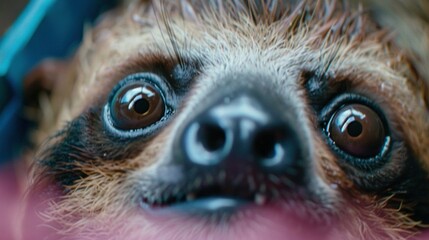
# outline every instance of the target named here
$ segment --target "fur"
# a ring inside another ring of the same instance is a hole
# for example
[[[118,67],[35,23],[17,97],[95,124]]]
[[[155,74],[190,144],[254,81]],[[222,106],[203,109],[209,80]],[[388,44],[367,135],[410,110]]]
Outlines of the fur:
[[[62,80],[56,84],[48,101],[44,100],[38,128],[34,134],[35,146],[40,146],[34,162],[30,156],[33,167],[29,195],[55,183],[61,192],[41,214],[45,223],[55,225],[58,234],[65,238],[71,235],[89,239],[100,233],[119,238],[123,234],[139,232],[126,239],[138,239],[140,234],[154,236],[164,228],[142,219],[135,213],[137,195],[136,186],[146,186],[142,182],[155,169],[172,158],[169,154],[174,136],[187,117],[192,114],[206,96],[232,83],[219,82],[229,74],[255,74],[273,81],[265,85],[270,93],[281,95],[285,102],[293,102],[295,114],[303,120],[304,137],[311,147],[308,153],[314,161],[314,187],[320,194],[318,201],[319,212],[313,213],[316,221],[326,222],[333,218],[343,219],[332,233],[332,239],[404,239],[415,235],[429,223],[429,181],[428,177],[429,165],[429,74],[426,67],[429,63],[429,5],[422,1],[395,1],[395,5],[372,1],[342,1],[338,0],[302,1],[200,1],[174,0],[168,1],[125,1],[122,6],[106,14],[94,28],[87,31],[81,47],[59,76]],[[317,110],[333,98],[332,94],[318,94],[323,87],[333,91],[352,91],[369,97],[380,106],[388,119],[394,143],[390,162],[379,171],[364,176],[343,168],[320,132]],[[118,82],[129,74],[142,71],[169,72],[181,81],[171,81],[178,93],[178,109],[172,119],[152,137],[131,140],[117,139],[106,136],[100,116],[111,91]],[[196,239],[205,237],[197,230],[205,225],[198,224],[193,231]],[[309,83],[320,87],[308,92]]]

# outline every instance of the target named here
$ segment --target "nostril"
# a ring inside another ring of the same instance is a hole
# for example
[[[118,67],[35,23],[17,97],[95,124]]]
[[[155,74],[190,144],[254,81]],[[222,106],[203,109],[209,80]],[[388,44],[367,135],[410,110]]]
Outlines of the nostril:
[[[295,161],[296,155],[296,144],[293,140],[293,137],[291,137],[289,132],[282,128],[273,128],[269,129],[266,129],[258,132],[253,140],[253,148],[252,153],[259,165],[267,169],[271,169],[271,171],[275,171],[286,168]]]
[[[274,157],[276,153],[276,145],[277,145],[282,142],[285,138],[285,137],[284,133],[278,131],[272,130],[264,130],[266,131],[259,132],[256,136],[253,143],[253,150],[256,157],[265,159],[269,159]]]
[[[188,163],[200,165],[211,166],[220,164],[230,152],[232,147],[233,139],[231,132],[214,123],[210,123],[197,121],[188,126],[183,133],[181,142],[185,156]]]
[[[219,126],[212,124],[203,124],[200,129],[198,133],[198,138],[202,145],[206,150],[210,152],[214,152],[223,149],[226,143],[226,134],[224,130]]]

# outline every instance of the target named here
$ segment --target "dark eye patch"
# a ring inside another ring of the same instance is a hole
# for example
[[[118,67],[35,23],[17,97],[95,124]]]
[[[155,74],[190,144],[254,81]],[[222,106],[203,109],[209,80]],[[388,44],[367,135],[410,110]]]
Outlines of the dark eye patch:
[[[38,163],[46,169],[46,176],[50,176],[62,186],[68,186],[73,185],[75,181],[86,177],[86,174],[81,170],[81,166],[87,164],[103,164],[103,162],[116,161],[125,161],[134,158],[144,150],[146,146],[155,135],[151,134],[136,135],[131,138],[113,134],[107,130],[103,118],[104,107],[109,98],[110,93],[100,93],[100,98],[104,99],[95,103],[77,117],[71,121],[51,139],[37,157]],[[141,69],[150,69],[155,73],[160,74],[165,82],[159,84],[171,85],[171,94],[178,96],[172,104],[175,106],[180,103],[181,97],[187,90],[198,71],[196,68],[198,64],[187,64],[184,59],[180,64],[165,57],[157,55],[150,55],[146,56],[142,56],[127,63],[115,70],[115,76],[122,76],[125,74],[132,74]],[[112,87],[111,92],[123,85],[117,83],[122,79],[115,79],[117,87]],[[148,129],[149,132],[155,133],[158,128],[163,126],[160,125],[152,129]],[[142,110],[145,106],[139,106],[138,110]],[[110,83],[106,83],[108,86],[113,85]]]
[[[343,169],[356,185],[356,188],[365,193],[374,194],[385,201],[386,207],[405,213],[414,220],[429,224],[429,178],[427,172],[424,168],[419,160],[415,158],[404,141],[396,134],[392,136],[392,143],[391,150],[384,157],[382,161],[375,161],[379,163],[371,166],[367,166],[360,170],[349,166],[348,164],[344,165],[344,156],[338,155],[339,162]],[[352,82],[346,78],[338,79],[330,79],[325,76],[312,72],[305,72],[303,75],[303,86],[306,90],[309,103],[319,120],[319,127],[322,131],[322,135],[330,119],[322,117],[327,115],[322,112],[327,111],[326,106],[340,96],[346,93],[352,93],[356,90]],[[385,116],[385,123],[392,127],[390,116]],[[359,129],[350,129],[350,135],[357,134]],[[381,106],[376,112],[382,112]],[[372,105],[366,101],[361,103]],[[396,131],[396,129],[389,129],[389,131]],[[367,174],[364,172],[370,170]]]
[[[39,163],[48,169],[45,174],[52,176],[55,180],[63,186],[70,186],[78,179],[86,177],[86,175],[81,171],[79,166],[100,161],[123,161],[137,156],[142,150],[149,139],[138,139],[138,141],[133,141],[129,139],[112,138],[111,136],[107,135],[102,123],[100,115],[102,111],[102,107],[93,107],[83,113],[78,117],[66,125],[64,129],[51,138],[48,144],[37,158]]]

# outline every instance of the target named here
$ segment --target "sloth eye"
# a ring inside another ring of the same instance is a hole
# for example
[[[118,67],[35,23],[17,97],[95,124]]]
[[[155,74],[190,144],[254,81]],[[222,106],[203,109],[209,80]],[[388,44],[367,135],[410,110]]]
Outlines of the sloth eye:
[[[118,89],[114,95],[110,103],[111,118],[114,126],[119,129],[124,130],[140,129],[148,126],[160,120],[164,116],[165,110],[165,105],[163,97],[157,87],[150,83],[144,82],[133,82],[129,84],[126,84]]]
[[[329,137],[336,146],[344,152],[356,158],[369,158],[377,156],[382,150],[388,136],[383,122],[379,115],[371,108],[363,104],[354,103],[350,104],[344,105],[334,112],[327,124],[326,130]]]

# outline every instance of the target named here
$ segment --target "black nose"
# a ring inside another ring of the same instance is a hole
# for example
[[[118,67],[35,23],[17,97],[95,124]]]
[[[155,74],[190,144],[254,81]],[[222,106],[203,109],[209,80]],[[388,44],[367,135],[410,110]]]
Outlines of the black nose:
[[[177,159],[190,168],[196,168],[202,171],[215,171],[219,169],[238,174],[248,171],[266,174],[286,174],[290,179],[301,180],[303,166],[301,154],[301,146],[295,126],[298,120],[286,117],[289,110],[279,101],[264,93],[252,90],[240,90],[217,98],[210,102],[197,114],[188,121],[177,139],[179,146],[175,147]]]

